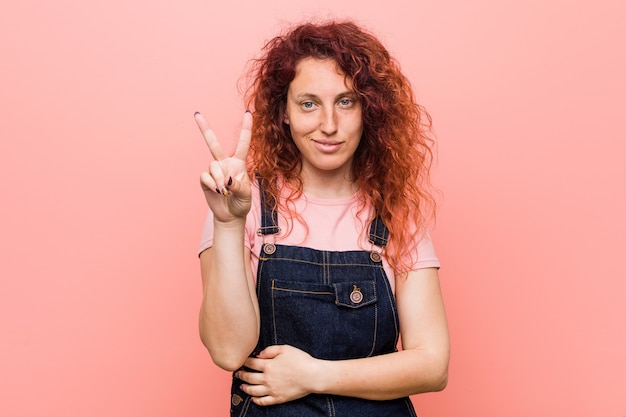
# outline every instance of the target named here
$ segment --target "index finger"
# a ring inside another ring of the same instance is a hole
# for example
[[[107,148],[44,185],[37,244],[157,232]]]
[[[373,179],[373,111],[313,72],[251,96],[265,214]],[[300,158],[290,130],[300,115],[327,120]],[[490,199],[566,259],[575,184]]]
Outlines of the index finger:
[[[254,371],[261,372],[265,369],[264,365],[266,361],[267,360],[248,357],[244,363],[244,366]]]
[[[198,127],[202,133],[206,143],[213,157],[217,160],[221,160],[225,158],[224,153],[217,137],[202,114],[198,112],[194,113],[194,118]]]
[[[240,136],[236,148],[234,156],[244,161],[247,159],[247,155],[249,150],[251,138],[251,133],[252,125],[253,121],[251,112],[248,109],[244,114]]]

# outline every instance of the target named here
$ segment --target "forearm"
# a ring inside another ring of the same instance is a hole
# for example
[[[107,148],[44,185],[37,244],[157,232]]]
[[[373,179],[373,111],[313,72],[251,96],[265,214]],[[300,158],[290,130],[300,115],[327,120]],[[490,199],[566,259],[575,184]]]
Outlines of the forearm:
[[[445,313],[438,280],[438,272],[434,267],[411,272],[396,280],[396,298],[400,322],[404,324],[401,334],[403,347],[402,351],[364,358],[345,360],[326,360],[316,359],[304,351],[289,345],[275,345],[267,347],[254,357],[247,360],[245,365],[252,371],[241,371],[237,375],[244,383],[241,388],[251,396],[256,404],[265,406],[287,402],[312,393],[337,395],[375,400],[395,399],[419,393],[442,390],[447,385],[448,367],[450,346]]]
[[[200,314],[200,334],[203,342],[209,351],[214,362],[219,366],[227,370],[234,370],[240,367],[256,345],[259,332],[259,322],[258,305],[250,275],[250,265],[249,252],[244,246],[244,220],[226,224],[215,223],[213,247],[201,255],[203,286],[203,297]]]
[[[442,390],[447,385],[447,380],[450,346],[445,312],[438,279],[438,271],[432,267],[411,272],[404,276],[396,275],[396,298],[400,320],[403,325],[402,337],[403,351],[367,358],[334,362],[330,361],[321,362],[320,366],[326,368],[320,374],[322,378],[318,387],[319,391],[334,394],[379,400],[397,398],[418,393]]]
[[[414,349],[367,358],[337,361],[320,361],[318,370],[312,382],[314,392],[363,398],[374,400],[384,400],[393,399],[424,392],[439,391],[445,388],[447,382],[448,362],[449,354],[447,350],[430,351]]]

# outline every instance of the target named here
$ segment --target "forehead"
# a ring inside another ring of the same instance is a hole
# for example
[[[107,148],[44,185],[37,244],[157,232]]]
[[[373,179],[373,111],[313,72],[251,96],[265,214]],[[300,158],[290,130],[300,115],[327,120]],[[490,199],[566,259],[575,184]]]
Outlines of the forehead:
[[[296,63],[295,67],[297,72],[304,68],[313,67],[317,68],[322,67],[326,67],[334,69],[338,74],[344,75],[344,73],[339,67],[337,63],[334,59],[330,58],[321,58],[310,56],[301,59]]]
[[[324,59],[308,57],[299,61],[296,65],[294,79],[290,82],[289,90],[298,89],[319,89],[323,90],[328,89],[339,89],[352,91],[352,81],[339,67],[334,59]]]

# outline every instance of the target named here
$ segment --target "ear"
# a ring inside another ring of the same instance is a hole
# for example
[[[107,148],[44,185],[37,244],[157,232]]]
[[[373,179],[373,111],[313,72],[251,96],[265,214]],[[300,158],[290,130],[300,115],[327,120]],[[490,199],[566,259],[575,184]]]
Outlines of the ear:
[[[285,111],[284,113],[283,122],[288,125],[290,124],[289,121],[288,113]]]

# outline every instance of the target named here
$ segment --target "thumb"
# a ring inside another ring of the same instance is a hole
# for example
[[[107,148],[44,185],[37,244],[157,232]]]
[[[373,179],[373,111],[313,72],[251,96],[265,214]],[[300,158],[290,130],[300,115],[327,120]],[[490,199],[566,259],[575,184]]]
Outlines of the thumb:
[[[249,181],[247,177],[247,173],[244,172],[237,175],[228,177],[225,184],[228,191],[233,193],[239,195],[243,192],[245,197],[247,197],[249,186]]]
[[[274,345],[266,348],[257,355],[257,358],[266,359],[272,359],[279,355],[283,352],[283,346],[279,345]]]

